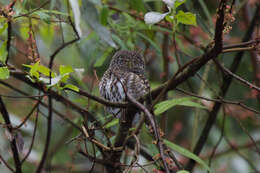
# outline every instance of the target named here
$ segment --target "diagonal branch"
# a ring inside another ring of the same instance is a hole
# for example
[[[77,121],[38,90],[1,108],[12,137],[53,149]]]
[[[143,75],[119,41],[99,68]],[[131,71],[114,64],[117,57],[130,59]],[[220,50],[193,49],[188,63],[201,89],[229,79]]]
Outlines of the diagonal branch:
[[[1,84],[19,93],[23,95],[27,98],[31,99],[32,100],[39,101],[39,102],[43,107],[48,108],[48,105],[43,102],[40,100],[34,97],[29,96],[29,94],[21,90],[16,88],[9,84],[0,80],[0,84]],[[53,108],[53,112],[59,117],[71,125],[79,131],[83,132],[81,128],[76,124],[73,122],[67,117],[61,113],[57,111],[57,110]]]
[[[14,173],[15,172],[11,166],[7,163],[1,155],[0,156],[0,164],[3,163],[4,163],[4,164],[10,171]]]
[[[220,3],[218,13],[218,17],[216,23],[216,28],[214,40],[214,46],[212,49],[201,56],[193,60],[186,65],[179,71],[165,84],[158,88],[154,90],[153,90],[151,94],[153,98],[156,98],[153,104],[154,106],[166,92],[173,89],[177,86],[185,81],[190,77],[191,77],[203,66],[210,60],[216,58],[222,51],[222,45],[223,47],[222,38],[222,34],[224,27],[224,14],[226,2],[226,0],[222,0]]]
[[[214,61],[217,66],[221,69],[223,73],[226,73],[231,76],[235,79],[244,84],[248,86],[253,89],[258,90],[256,91],[260,92],[260,88],[244,79],[232,72],[228,69],[225,67],[220,63],[216,60]]]

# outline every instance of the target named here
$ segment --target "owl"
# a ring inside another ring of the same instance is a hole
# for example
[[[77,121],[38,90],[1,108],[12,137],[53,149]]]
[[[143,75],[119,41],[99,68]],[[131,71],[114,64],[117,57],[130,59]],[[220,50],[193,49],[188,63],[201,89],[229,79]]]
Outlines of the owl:
[[[135,51],[130,51],[122,50],[115,53],[110,63],[109,67],[104,74],[99,84],[100,95],[104,98],[112,102],[126,102],[126,93],[130,95],[137,100],[144,95],[149,92],[149,85],[148,81],[145,77],[144,72],[145,74],[145,65],[143,57],[139,53]],[[106,107],[106,111],[119,118],[122,114],[124,110],[123,108],[110,107]]]

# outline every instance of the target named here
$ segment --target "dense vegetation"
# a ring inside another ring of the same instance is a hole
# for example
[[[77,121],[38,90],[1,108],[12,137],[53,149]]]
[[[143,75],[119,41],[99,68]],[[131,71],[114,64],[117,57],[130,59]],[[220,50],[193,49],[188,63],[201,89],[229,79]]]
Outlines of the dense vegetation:
[[[0,172],[32,173],[37,172],[173,172],[183,173],[194,172],[249,173],[260,171],[259,127],[260,105],[260,68],[259,35],[260,3],[256,0],[219,0],[215,1],[197,0],[102,0],[0,0],[0,157]],[[135,50],[144,57],[146,65],[146,75],[151,87],[151,92],[140,100],[128,97],[128,102],[114,104],[101,98],[98,89],[98,84],[113,55],[118,50]],[[103,110],[106,105],[127,108],[125,121],[121,121]],[[132,128],[132,110],[140,109],[150,125],[146,125],[140,120],[136,126]],[[140,103],[141,100],[152,101],[150,106]]]

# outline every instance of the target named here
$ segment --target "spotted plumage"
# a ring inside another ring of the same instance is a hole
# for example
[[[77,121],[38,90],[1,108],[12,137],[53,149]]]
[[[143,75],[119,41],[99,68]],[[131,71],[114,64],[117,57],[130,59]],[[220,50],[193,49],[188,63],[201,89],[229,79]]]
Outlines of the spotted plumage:
[[[111,61],[109,67],[104,74],[99,84],[99,90],[102,97],[110,101],[115,102],[122,102],[126,101],[126,92],[132,96],[136,99],[138,99],[144,95],[149,92],[149,84],[144,74],[145,72],[145,65],[143,57],[138,53],[134,51],[128,51],[124,50],[116,52]],[[117,117],[120,117],[123,111],[123,109],[111,107],[106,107],[106,111],[112,114]]]

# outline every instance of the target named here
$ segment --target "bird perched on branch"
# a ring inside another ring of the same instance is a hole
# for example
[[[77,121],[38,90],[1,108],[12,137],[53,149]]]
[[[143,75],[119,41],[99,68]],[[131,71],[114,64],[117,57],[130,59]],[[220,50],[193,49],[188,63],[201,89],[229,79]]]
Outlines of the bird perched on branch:
[[[123,50],[116,52],[112,58],[111,62],[109,67],[104,74],[99,84],[99,90],[102,97],[112,102],[127,102],[126,93],[130,95],[137,100],[144,95],[149,92],[149,83],[145,76],[145,66],[144,59],[139,53],[135,51],[130,51]],[[125,109],[123,108],[110,107],[106,107],[106,112],[110,113],[119,118],[123,113]]]

